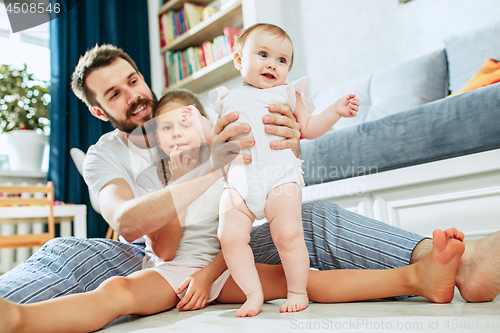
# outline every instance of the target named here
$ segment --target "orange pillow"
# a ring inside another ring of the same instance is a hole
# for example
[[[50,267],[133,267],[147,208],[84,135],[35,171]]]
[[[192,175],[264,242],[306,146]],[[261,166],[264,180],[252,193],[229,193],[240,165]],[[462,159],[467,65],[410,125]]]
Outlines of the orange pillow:
[[[488,59],[481,69],[480,69],[466,85],[464,89],[448,96],[448,97],[453,96],[485,86],[500,82],[500,63],[492,59]]]

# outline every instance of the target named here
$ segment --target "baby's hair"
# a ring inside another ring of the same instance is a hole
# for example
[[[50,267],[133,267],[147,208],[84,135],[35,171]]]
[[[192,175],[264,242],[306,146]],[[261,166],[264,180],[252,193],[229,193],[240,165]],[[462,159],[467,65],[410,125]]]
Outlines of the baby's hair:
[[[292,46],[292,53],[289,66],[289,70],[291,70],[293,63],[294,56],[293,45],[292,41],[288,34],[281,28],[275,25],[266,23],[257,23],[247,28],[243,32],[237,39],[234,43],[233,48],[233,52],[242,52],[245,43],[247,39],[251,32],[259,30],[267,32],[278,36],[289,40]]]
[[[168,92],[164,95],[162,97],[156,105],[153,111],[153,116],[156,117],[160,114],[161,108],[171,102],[185,103],[187,107],[187,105],[194,105],[198,109],[200,113],[203,117],[207,118],[207,116],[203,106],[196,95],[190,91],[186,89],[177,89]],[[165,164],[165,160],[169,158],[161,149],[157,157],[157,173],[160,179],[166,187],[168,183],[169,174],[168,169]]]

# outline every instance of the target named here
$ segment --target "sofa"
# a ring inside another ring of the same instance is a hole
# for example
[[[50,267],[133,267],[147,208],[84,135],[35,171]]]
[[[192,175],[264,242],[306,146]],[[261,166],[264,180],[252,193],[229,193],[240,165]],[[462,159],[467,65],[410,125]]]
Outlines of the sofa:
[[[347,93],[356,93],[361,102],[358,116],[352,119],[342,119],[324,136],[315,140],[302,140],[301,145],[305,183],[303,201],[322,199],[330,200],[352,211],[425,235],[430,235],[433,229],[456,226],[462,229],[468,237],[485,236],[500,228],[500,211],[496,203],[500,202],[500,82],[453,96],[446,96],[460,91],[488,59],[500,60],[500,22],[461,35],[451,36],[444,41],[445,48],[424,56],[404,62],[320,91],[314,97],[319,112]]]

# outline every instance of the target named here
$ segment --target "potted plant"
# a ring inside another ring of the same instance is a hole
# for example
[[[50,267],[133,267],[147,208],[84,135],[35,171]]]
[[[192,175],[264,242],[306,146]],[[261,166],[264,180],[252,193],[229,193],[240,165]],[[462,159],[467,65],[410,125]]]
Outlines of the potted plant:
[[[26,63],[21,70],[8,65],[0,65],[0,130],[7,143],[9,159],[11,170],[21,170],[40,171],[48,135],[50,134],[49,108],[50,101],[49,86],[48,81],[37,80],[32,73],[28,73]]]

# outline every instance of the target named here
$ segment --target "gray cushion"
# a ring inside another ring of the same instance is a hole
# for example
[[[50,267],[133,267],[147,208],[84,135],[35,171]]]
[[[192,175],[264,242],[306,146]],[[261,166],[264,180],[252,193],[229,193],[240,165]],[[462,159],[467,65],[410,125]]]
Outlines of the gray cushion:
[[[446,50],[448,61],[450,80],[450,89],[452,93],[462,90],[470,79],[473,77],[489,58],[496,60],[500,60],[500,22],[463,34],[445,39]]]
[[[360,109],[356,118],[342,119],[333,127],[335,130],[357,125],[364,122],[378,119],[430,102],[446,97],[448,91],[447,82],[447,64],[445,50],[436,52],[382,69],[371,74],[325,89],[315,95],[316,110],[314,114],[320,113],[339,98],[349,93],[355,93],[360,101]]]

